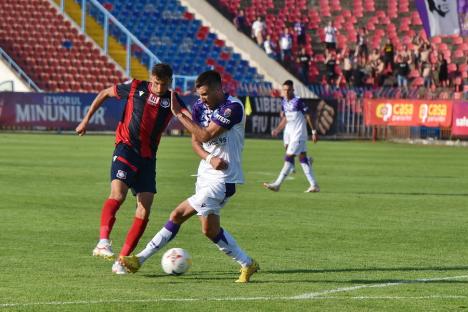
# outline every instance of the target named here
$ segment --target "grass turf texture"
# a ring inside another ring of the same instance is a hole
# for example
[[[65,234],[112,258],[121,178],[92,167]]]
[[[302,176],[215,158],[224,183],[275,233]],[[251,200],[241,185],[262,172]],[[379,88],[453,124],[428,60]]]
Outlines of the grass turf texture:
[[[109,191],[109,169],[113,147],[113,136],[85,136],[0,133],[0,209],[1,223],[0,310],[43,311],[114,311],[119,310],[212,311],[423,311],[468,310],[468,277],[420,282],[415,280],[468,276],[468,216],[467,212],[468,186],[468,150],[462,148],[400,145],[388,143],[352,142],[321,142],[308,148],[315,160],[314,168],[322,190],[319,194],[302,193],[308,186],[298,162],[295,176],[284,183],[279,194],[262,189],[261,182],[275,180],[282,165],[284,152],[279,140],[247,140],[244,153],[245,183],[222,212],[222,225],[233,234],[242,248],[259,261],[262,269],[247,286],[233,283],[238,275],[238,266],[201,234],[198,220],[194,217],[184,225],[175,240],[145,264],[138,274],[123,276],[111,275],[111,263],[90,256],[97,239],[101,206]],[[155,199],[149,225],[137,248],[138,252],[167,220],[170,211],[193,192],[198,160],[192,152],[188,138],[163,137],[158,154],[157,173],[158,194]],[[194,258],[190,273],[179,277],[165,276],[160,267],[160,256],[170,247],[186,248]],[[130,194],[119,212],[112,236],[116,252],[121,246],[133,217],[135,200]],[[290,299],[304,294],[311,294],[308,299]]]

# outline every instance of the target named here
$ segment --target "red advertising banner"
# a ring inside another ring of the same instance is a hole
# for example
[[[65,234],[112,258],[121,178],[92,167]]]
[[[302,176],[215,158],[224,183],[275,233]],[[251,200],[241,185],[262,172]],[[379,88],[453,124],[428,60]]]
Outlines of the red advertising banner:
[[[453,114],[452,129],[451,134],[455,136],[468,136],[468,102],[454,102],[453,107]]]
[[[365,123],[368,126],[378,125],[401,126],[416,126],[439,127],[449,127],[452,122],[452,101],[442,100],[420,100],[400,99],[396,100],[382,99],[364,99]]]

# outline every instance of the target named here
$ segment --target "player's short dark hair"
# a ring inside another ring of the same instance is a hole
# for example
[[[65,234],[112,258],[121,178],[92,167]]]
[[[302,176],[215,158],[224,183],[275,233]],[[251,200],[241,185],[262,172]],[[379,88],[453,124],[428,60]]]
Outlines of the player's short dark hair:
[[[170,65],[168,64],[162,63],[158,63],[153,66],[151,73],[152,75],[162,79],[167,79],[167,78],[171,79],[173,74],[173,71]]]
[[[213,70],[209,70],[204,72],[197,77],[195,85],[197,89],[203,86],[213,87],[214,86],[220,86],[222,85],[222,81],[221,76],[217,71]]]
[[[285,85],[286,85],[292,88],[293,86],[293,81],[291,80],[287,80],[282,84]]]

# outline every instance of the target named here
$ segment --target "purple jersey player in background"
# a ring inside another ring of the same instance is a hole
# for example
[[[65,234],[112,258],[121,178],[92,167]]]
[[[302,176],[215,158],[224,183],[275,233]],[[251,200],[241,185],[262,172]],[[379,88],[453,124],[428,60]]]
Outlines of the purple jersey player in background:
[[[308,137],[306,121],[312,129],[312,142],[317,143],[317,133],[313,126],[312,119],[308,112],[308,108],[302,100],[294,95],[293,83],[290,79],[283,83],[282,90],[283,98],[282,105],[281,120],[278,126],[272,131],[272,135],[277,136],[284,128],[284,142],[286,146],[286,153],[284,165],[276,181],[272,183],[264,183],[264,187],[274,192],[278,192],[282,183],[290,172],[291,173],[294,167],[294,159],[297,154],[305,175],[310,184],[309,188],[304,192],[319,192],[320,189],[316,181],[312,167],[312,158],[307,157],[307,150],[306,145]]]

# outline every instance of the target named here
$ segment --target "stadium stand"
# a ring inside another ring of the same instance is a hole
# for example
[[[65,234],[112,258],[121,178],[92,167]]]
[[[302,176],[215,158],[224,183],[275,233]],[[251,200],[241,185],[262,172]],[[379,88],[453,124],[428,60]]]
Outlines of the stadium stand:
[[[101,54],[100,50],[63,16],[46,0],[1,0],[0,5],[0,45],[42,90],[54,92],[74,91],[91,92],[96,92],[112,83],[123,80],[123,74],[107,56]]]
[[[392,42],[396,52],[400,52],[405,44],[411,52],[414,46],[413,38],[418,34],[423,40],[427,40],[423,30],[421,21],[413,3],[408,0],[385,1],[343,0],[320,0],[316,1],[296,0],[254,0],[250,1],[210,0],[212,4],[230,20],[240,9],[244,10],[247,21],[250,26],[258,16],[263,16],[266,22],[267,34],[271,36],[274,41],[278,41],[285,27],[293,30],[294,23],[301,22],[305,24],[307,30],[305,47],[308,54],[314,58],[309,67],[309,81],[313,83],[326,83],[324,62],[327,52],[324,48],[324,28],[329,21],[333,21],[334,25],[337,29],[337,51],[339,60],[336,69],[337,76],[342,78],[340,66],[342,56],[341,52],[347,49],[355,50],[357,37],[361,29],[365,28],[368,49],[382,49],[385,39],[389,38]],[[435,37],[430,40],[432,50],[431,59],[434,68],[438,70],[437,54],[442,54],[449,64],[449,74],[453,74],[456,66],[466,64],[468,56],[467,40],[460,36],[448,36],[446,37]],[[418,87],[421,83],[421,70],[416,70],[411,72],[410,78],[413,85]],[[297,54],[299,46],[295,37],[293,43],[293,54]],[[467,85],[466,70],[461,72],[463,76],[462,83]],[[372,83],[374,79],[367,79],[366,84]],[[451,81],[450,85],[455,87],[455,83]],[[395,84],[392,80],[388,84]]]
[[[206,26],[205,26],[183,7],[178,1],[172,0],[153,1],[143,0],[132,1],[116,0],[99,0],[102,5],[109,11],[124,25],[162,61],[169,63],[174,67],[174,72],[180,75],[196,75],[205,70],[214,69],[221,73],[226,87],[232,92],[239,94],[251,89],[258,94],[271,94],[272,84],[264,80],[263,76],[257,73],[257,70],[246,61],[222,40]],[[111,26],[111,32],[121,42],[125,42],[125,37],[121,36]],[[148,63],[145,54],[134,51],[136,56],[140,58],[144,64]],[[104,23],[97,12],[90,12],[99,22]],[[141,18],[143,13],[146,18]]]

